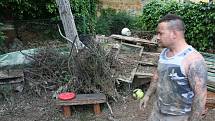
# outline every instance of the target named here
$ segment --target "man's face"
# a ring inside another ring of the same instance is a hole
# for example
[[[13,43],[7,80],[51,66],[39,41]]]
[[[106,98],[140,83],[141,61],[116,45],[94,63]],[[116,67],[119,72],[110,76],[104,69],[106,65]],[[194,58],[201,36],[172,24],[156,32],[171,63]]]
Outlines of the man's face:
[[[159,23],[157,29],[157,39],[159,46],[166,48],[167,48],[173,44],[173,38],[172,40],[173,35],[173,31],[171,31],[168,27],[168,23],[166,22],[161,22],[163,23]]]

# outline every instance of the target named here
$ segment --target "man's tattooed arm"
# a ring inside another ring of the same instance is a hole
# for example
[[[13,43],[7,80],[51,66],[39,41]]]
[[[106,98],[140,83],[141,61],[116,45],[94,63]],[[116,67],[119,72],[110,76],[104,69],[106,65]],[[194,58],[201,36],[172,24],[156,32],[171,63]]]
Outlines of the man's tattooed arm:
[[[152,78],[151,81],[150,85],[145,95],[149,96],[149,97],[156,91],[158,79],[158,75],[157,70],[154,70],[154,73]]]
[[[189,118],[189,121],[199,121],[201,118],[202,113],[204,112],[205,108],[207,93],[207,84],[206,86],[207,78],[207,70],[206,65],[203,59],[199,59],[197,60],[196,60],[190,64],[188,72],[188,76],[191,88],[193,89],[195,95],[194,96],[193,102],[192,105],[192,109],[191,114]]]

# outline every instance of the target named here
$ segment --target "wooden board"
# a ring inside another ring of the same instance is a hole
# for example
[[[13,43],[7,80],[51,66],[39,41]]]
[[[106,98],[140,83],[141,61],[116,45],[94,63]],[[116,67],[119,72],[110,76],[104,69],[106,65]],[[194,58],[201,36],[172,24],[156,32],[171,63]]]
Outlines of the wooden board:
[[[24,75],[22,70],[15,69],[13,70],[1,70],[0,73],[0,79],[4,79],[17,78],[25,76]]]
[[[206,106],[207,108],[211,109],[215,108],[215,93],[213,92],[208,91],[207,93],[207,97]]]
[[[143,51],[143,47],[141,46],[124,43],[121,43],[120,50],[119,49],[118,59],[120,63],[120,68],[119,66],[120,70],[116,73],[118,73],[118,78],[116,78],[120,81],[126,82],[128,83],[132,83],[136,71],[139,63],[138,62],[141,58],[142,53]]]
[[[24,75],[23,71],[18,69],[13,69],[15,70],[1,70],[0,73],[0,85],[7,84],[12,84],[17,83],[24,82]]]
[[[119,35],[114,35],[114,34],[110,36],[111,38],[119,40],[126,42],[126,41],[132,43],[149,44],[147,45],[155,45],[158,43],[154,42],[144,39],[131,37]]]
[[[211,87],[208,87],[208,89],[210,89],[215,90],[215,54],[207,53],[201,53],[203,56],[206,62],[208,71],[208,80],[207,85]]]
[[[71,100],[65,100],[67,101],[57,99],[56,104],[59,105],[77,105],[92,104],[105,103],[106,101],[106,96],[104,94],[100,93],[96,94],[79,94],[75,96],[77,97]]]

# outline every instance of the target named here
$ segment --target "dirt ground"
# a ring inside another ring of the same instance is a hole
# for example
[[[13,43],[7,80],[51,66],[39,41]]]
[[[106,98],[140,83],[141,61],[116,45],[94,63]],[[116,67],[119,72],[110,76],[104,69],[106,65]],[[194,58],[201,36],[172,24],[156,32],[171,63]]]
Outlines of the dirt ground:
[[[106,104],[101,105],[102,113],[99,115],[95,116],[93,113],[92,107],[91,105],[83,106],[76,106],[72,108],[73,114],[72,116],[68,118],[64,118],[62,114],[62,109],[59,107],[55,105],[55,100],[51,98],[51,93],[45,94],[44,94],[40,97],[34,96],[33,97],[31,93],[25,92],[21,92],[23,93],[17,93],[9,100],[11,101],[1,101],[0,104],[0,120],[3,121],[146,121],[148,117],[150,114],[152,107],[153,97],[150,101],[150,103],[144,111],[139,110],[138,106],[139,102],[138,100],[134,100],[131,96],[128,96],[121,101],[119,102],[115,102],[111,103],[111,106],[113,110],[114,116],[110,116],[110,111]],[[215,121],[215,110],[209,110],[205,117],[204,117],[202,121]]]

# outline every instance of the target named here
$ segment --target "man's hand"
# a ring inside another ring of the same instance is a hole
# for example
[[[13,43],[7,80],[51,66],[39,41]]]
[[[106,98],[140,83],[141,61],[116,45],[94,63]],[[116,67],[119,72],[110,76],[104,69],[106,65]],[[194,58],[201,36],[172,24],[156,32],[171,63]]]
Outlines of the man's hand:
[[[148,94],[147,96],[146,94],[140,101],[139,106],[140,110],[144,110],[148,102],[149,98]]]

